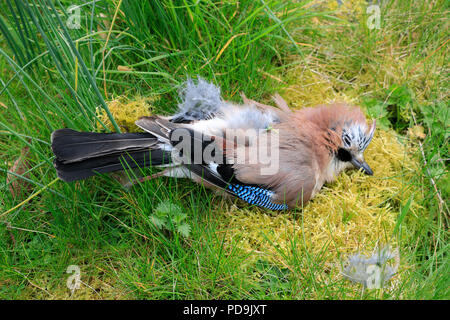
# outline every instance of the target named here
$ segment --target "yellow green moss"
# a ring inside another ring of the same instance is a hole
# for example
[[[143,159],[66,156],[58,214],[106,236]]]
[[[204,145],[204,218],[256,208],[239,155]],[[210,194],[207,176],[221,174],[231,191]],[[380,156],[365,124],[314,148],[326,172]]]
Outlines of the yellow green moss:
[[[151,115],[153,109],[152,104],[156,99],[149,97],[137,97],[133,99],[129,99],[124,97],[119,97],[107,103],[109,109],[115,120],[121,129],[126,132],[134,132],[139,131],[139,129],[134,122],[141,117]],[[106,126],[109,130],[114,130],[114,128],[104,109],[99,107],[97,110],[97,116]],[[97,128],[101,130],[103,127],[101,123],[97,121]]]
[[[419,193],[407,183],[415,175],[416,160],[411,155],[412,149],[401,143],[394,132],[378,130],[366,152],[366,159],[375,172],[375,176],[367,176],[359,172],[351,171],[341,174],[335,183],[325,186],[318,195],[303,208],[300,213],[295,215],[291,212],[275,213],[257,209],[239,208],[229,205],[228,210],[217,212],[223,228],[227,230],[226,234],[227,242],[253,254],[252,258],[258,259],[264,258],[281,265],[287,263],[284,257],[292,254],[292,241],[296,238],[296,242],[307,248],[310,254],[320,254],[325,247],[331,263],[336,263],[341,253],[346,254],[371,251],[378,242],[395,244],[396,238],[391,238],[399,213],[400,206],[404,206],[411,198],[410,214],[415,215],[419,214]]]

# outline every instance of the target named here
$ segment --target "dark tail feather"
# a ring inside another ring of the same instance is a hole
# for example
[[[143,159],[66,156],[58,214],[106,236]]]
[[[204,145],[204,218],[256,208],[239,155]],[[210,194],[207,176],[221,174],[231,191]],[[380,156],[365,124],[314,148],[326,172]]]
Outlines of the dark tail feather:
[[[126,133],[122,134],[112,133],[101,133],[79,132],[69,129],[61,129],[52,133],[52,149],[56,157],[54,163],[58,176],[63,180],[68,182],[87,178],[98,173],[106,173],[131,168],[162,165],[171,163],[170,152],[164,151],[158,148],[158,141],[154,136],[148,133]]]
[[[150,150],[146,150],[136,151],[127,153],[107,155],[78,162],[64,163],[56,159],[54,163],[59,178],[67,182],[69,182],[84,179],[94,175],[97,173],[107,173],[126,169],[130,168],[143,167],[166,164],[170,163],[170,153],[159,149],[154,150]]]
[[[51,137],[52,149],[58,160],[62,161],[65,163],[76,162],[87,159],[119,152],[140,150],[146,148],[150,148],[158,143],[157,139],[152,135],[148,133],[126,133],[122,134],[116,133],[104,133],[80,132],[70,129],[61,129],[53,132]]]

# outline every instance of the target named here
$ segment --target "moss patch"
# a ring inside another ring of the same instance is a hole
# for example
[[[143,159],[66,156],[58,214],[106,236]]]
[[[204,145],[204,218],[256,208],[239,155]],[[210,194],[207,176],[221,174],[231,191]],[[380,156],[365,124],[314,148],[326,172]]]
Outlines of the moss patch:
[[[121,96],[107,103],[109,109],[115,120],[121,129],[122,129],[126,132],[134,132],[139,131],[139,129],[134,122],[141,117],[150,115],[153,109],[152,104],[156,99],[149,97],[137,97],[130,99]],[[98,107],[97,112],[97,116],[110,130],[114,131],[114,128],[104,109]],[[97,122],[97,127],[99,130],[103,129],[102,123]]]

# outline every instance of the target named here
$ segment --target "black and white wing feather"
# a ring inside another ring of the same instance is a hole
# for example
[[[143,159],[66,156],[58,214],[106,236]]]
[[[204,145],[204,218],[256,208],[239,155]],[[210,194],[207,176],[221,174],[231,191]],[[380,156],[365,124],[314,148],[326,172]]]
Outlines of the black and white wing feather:
[[[172,160],[174,157],[173,153],[181,152],[180,157],[183,166],[198,177],[211,184],[247,202],[247,203],[274,210],[284,210],[289,207],[283,203],[276,203],[271,200],[274,194],[267,186],[263,186],[253,185],[241,182],[235,177],[233,166],[227,163],[226,157],[221,154],[213,154],[213,158],[220,161],[209,160],[207,162],[204,157],[200,157],[200,161],[196,161],[196,155],[200,152],[202,156],[205,149],[216,143],[216,138],[195,131],[188,127],[178,124],[172,123],[164,119],[152,117],[145,117],[136,121],[136,125],[164,141],[168,140],[172,149]],[[177,144],[181,141],[174,139],[176,130],[182,130],[183,134],[176,136],[182,136],[189,141],[190,148],[186,151]],[[221,152],[221,148],[216,145],[215,152]],[[196,146],[199,146],[197,150]]]

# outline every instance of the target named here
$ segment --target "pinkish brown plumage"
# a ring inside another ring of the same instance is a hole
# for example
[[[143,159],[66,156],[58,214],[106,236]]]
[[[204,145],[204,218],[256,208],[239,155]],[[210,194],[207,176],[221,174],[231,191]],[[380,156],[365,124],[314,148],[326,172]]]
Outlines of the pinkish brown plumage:
[[[259,175],[260,167],[256,165],[251,166],[246,164],[234,165],[238,180],[248,183],[264,184],[273,189],[276,195],[276,202],[285,202],[291,207],[302,204],[308,201],[320,190],[324,183],[333,181],[342,170],[353,165],[336,160],[336,154],[343,145],[342,134],[345,127],[360,126],[365,129],[365,134],[370,134],[371,130],[367,125],[365,117],[360,108],[351,106],[341,103],[337,103],[330,105],[325,105],[297,110],[290,115],[288,119],[273,126],[280,136],[280,165],[279,172],[270,176]],[[362,152],[352,147],[352,150],[358,158],[362,160]]]

